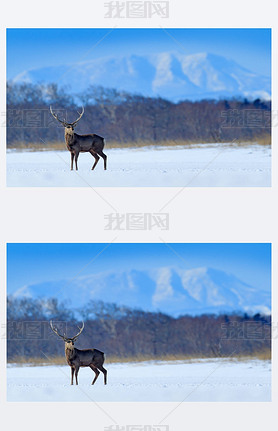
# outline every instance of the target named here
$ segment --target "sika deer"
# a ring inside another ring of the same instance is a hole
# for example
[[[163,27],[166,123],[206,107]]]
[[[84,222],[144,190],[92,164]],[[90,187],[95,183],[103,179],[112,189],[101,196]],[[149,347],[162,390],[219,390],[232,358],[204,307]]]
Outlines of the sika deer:
[[[89,367],[95,372],[95,377],[91,384],[93,385],[97,379],[101,371],[104,375],[104,384],[107,385],[107,370],[103,367],[104,359],[104,353],[94,348],[90,349],[80,350],[74,347],[74,342],[80,335],[84,328],[84,323],[83,321],[82,326],[79,330],[78,334],[71,338],[69,338],[58,333],[58,331],[53,325],[51,320],[49,325],[55,334],[62,338],[65,343],[65,356],[68,364],[71,368],[71,385],[73,385],[73,379],[75,374],[76,385],[78,385],[78,379],[77,379],[80,366],[81,367]]]
[[[104,161],[104,171],[107,167],[107,156],[103,153],[103,149],[105,144],[105,139],[99,135],[93,134],[79,135],[74,132],[74,127],[84,114],[84,109],[82,106],[82,111],[77,120],[76,119],[73,123],[69,123],[64,120],[60,120],[56,114],[52,111],[52,107],[50,105],[50,111],[53,117],[58,121],[62,123],[65,129],[65,140],[67,148],[71,154],[71,170],[73,170],[73,162],[75,159],[75,164],[76,170],[78,170],[77,163],[78,158],[80,152],[88,152],[95,158],[95,162],[92,168],[93,171],[96,166],[101,156]]]

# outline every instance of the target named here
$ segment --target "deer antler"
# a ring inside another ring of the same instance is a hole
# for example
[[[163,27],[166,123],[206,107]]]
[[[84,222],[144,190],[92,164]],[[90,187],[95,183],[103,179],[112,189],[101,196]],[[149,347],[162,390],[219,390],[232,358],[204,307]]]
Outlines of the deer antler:
[[[84,108],[82,105],[82,112],[80,113],[77,111],[79,115],[79,117],[74,122],[70,123],[69,123],[64,120],[60,120],[57,115],[53,112],[51,105],[50,107],[50,111],[52,115],[54,118],[65,126],[65,124],[68,125],[75,126],[76,123],[77,125],[77,123],[82,117],[84,113]]]
[[[82,112],[80,113],[77,111],[79,115],[78,119],[76,120],[72,123],[69,124],[74,125],[82,118],[82,117],[84,113],[84,108],[82,105]]]
[[[58,331],[53,325],[52,321],[50,321],[50,326],[54,333],[60,337],[64,340],[65,340],[65,334],[64,336],[58,333]]]
[[[75,341],[81,333],[83,331],[84,327],[84,322],[82,322],[82,326],[80,329],[78,326],[79,331],[78,334],[76,334],[73,338],[72,336],[72,340],[74,340]]]
[[[57,115],[53,112],[51,105],[50,107],[50,111],[53,117],[58,121],[64,125],[66,125],[64,124],[66,123],[64,119],[63,121],[59,119]]]

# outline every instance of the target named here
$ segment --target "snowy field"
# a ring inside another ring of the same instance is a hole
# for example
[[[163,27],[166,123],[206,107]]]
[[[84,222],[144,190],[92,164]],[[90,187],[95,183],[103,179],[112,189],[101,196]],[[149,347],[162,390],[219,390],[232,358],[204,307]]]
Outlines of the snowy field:
[[[227,145],[204,144],[194,148],[170,147],[127,149],[108,149],[104,152],[108,155],[108,171],[103,171],[103,162],[101,158],[94,172],[90,171],[94,160],[90,154],[86,153],[80,154],[78,162],[79,166],[79,172],[70,171],[70,153],[66,151],[20,151],[10,150],[7,154],[7,185],[14,187],[42,187],[46,186],[61,187],[113,187],[140,187],[173,186],[177,187],[236,186],[248,187],[253,186],[271,186],[271,148],[255,145],[245,146],[240,148]]]
[[[165,401],[187,402],[196,401],[271,401],[271,365],[270,361],[251,360],[247,361],[231,361],[222,359],[204,360],[188,362],[179,361],[171,362],[153,362],[107,364],[108,376],[108,385],[104,386],[102,373],[93,387],[90,384],[95,374],[90,369],[82,368],[79,372],[79,386],[70,386],[70,366],[43,366],[25,367],[9,366],[7,370],[7,395],[8,401],[106,401]]]

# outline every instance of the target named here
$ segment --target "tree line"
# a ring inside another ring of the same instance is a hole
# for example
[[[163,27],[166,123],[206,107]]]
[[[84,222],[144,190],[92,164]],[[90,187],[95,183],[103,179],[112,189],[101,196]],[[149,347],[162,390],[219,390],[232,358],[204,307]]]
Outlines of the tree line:
[[[77,133],[84,133],[93,132],[105,137],[107,141],[125,144],[140,143],[144,142],[153,144],[164,142],[171,144],[182,142],[230,142],[234,140],[243,141],[253,140],[270,134],[271,126],[271,101],[253,100],[203,100],[194,102],[187,100],[176,103],[160,98],[152,98],[91,85],[85,92],[73,96],[66,88],[60,88],[55,84],[42,85],[27,83],[22,84],[9,82],[7,86],[7,146],[15,146],[21,143],[29,145],[43,141],[45,144],[64,140],[62,126],[56,122],[49,112],[50,103],[60,118],[66,118],[70,122],[75,120],[82,104],[85,108],[85,114],[77,128]]]
[[[87,348],[94,347],[105,352],[107,357],[130,358],[151,357],[155,358],[172,357],[208,357],[250,355],[267,352],[270,357],[271,343],[271,317],[258,314],[252,316],[238,313],[231,314],[194,316],[186,315],[175,318],[159,312],[147,312],[98,301],[91,301],[81,310],[74,310],[53,298],[44,300],[25,298],[20,299],[11,297],[8,299],[7,318],[7,347],[8,361],[12,361],[18,358],[46,358],[64,355],[64,343],[50,330],[49,321],[53,320],[60,333],[65,333],[70,337],[77,333],[78,320],[85,322],[85,328],[77,342],[78,348]]]

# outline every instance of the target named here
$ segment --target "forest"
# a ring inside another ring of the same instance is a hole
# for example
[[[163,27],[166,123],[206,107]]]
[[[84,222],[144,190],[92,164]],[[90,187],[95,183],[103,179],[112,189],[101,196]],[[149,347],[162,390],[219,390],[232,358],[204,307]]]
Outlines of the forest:
[[[239,313],[216,315],[206,315],[194,316],[186,315],[175,318],[159,312],[154,313],[133,309],[99,301],[89,301],[86,307],[80,310],[71,308],[68,304],[60,303],[55,298],[49,299],[14,298],[9,296],[7,311],[7,352],[8,362],[27,362],[36,358],[43,360],[64,356],[64,342],[50,330],[49,320],[53,320],[59,332],[70,337],[76,335],[82,319],[86,325],[76,344],[77,348],[96,348],[105,352],[107,360],[114,360],[151,358],[155,359],[174,358],[263,356],[269,358],[271,354],[271,317],[258,314],[252,316]]]
[[[49,108],[51,104],[59,118],[74,121],[78,116],[77,112],[82,104],[86,112],[78,124],[76,132],[81,134],[90,133],[95,133],[105,137],[108,146],[113,144],[134,146],[138,144],[155,145],[163,144],[173,145],[188,143],[198,143],[231,142],[235,140],[239,142],[248,142],[263,139],[270,144],[271,120],[271,102],[258,99],[251,101],[246,99],[240,100],[203,100],[194,102],[187,100],[176,103],[160,98],[145,97],[98,86],[91,86],[81,94],[71,95],[69,89],[59,87],[55,84],[42,85],[27,83],[22,84],[9,82],[7,86],[7,148],[25,147],[29,148],[39,144],[45,148],[56,142],[62,142],[64,138],[63,127],[50,114]]]

